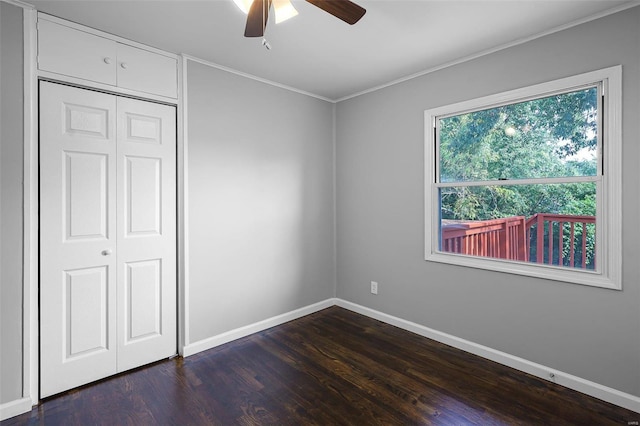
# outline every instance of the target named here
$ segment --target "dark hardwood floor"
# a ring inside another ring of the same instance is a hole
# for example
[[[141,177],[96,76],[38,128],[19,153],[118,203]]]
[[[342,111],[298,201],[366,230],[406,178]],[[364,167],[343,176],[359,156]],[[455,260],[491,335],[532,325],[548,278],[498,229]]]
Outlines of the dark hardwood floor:
[[[338,307],[333,307],[308,316],[190,357],[167,360],[48,399],[31,412],[2,422],[2,426],[30,424],[63,425],[337,425],[468,425],[624,425],[640,420],[640,414],[629,411],[363,316]]]

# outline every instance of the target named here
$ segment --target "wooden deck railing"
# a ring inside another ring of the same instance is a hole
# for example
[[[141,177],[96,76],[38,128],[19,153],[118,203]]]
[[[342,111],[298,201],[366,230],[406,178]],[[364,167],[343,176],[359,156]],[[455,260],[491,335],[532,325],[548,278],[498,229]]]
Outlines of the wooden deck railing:
[[[527,220],[523,215],[483,221],[442,221],[442,251],[477,256],[566,266],[574,268],[595,268],[594,255],[589,256],[587,242],[588,236],[595,234],[595,217],[538,213]]]
[[[535,260],[528,256],[532,262],[543,263],[593,269],[595,268],[595,253],[589,258],[587,245],[588,235],[595,235],[595,216],[581,216],[541,213],[538,213],[526,221],[526,239],[528,251],[535,255]],[[569,249],[565,256],[565,247]],[[576,252],[580,257],[576,260]],[[535,239],[533,232],[535,227]],[[535,252],[532,250],[535,244]],[[565,237],[567,240],[565,245]]]
[[[526,249],[523,243],[525,238],[525,219],[522,215],[491,220],[449,223],[442,225],[442,251],[485,257],[526,261]]]

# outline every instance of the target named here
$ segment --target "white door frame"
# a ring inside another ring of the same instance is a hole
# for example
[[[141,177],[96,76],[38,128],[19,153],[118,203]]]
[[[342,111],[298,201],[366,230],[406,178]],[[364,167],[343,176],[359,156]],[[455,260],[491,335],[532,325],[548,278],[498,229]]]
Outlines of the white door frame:
[[[30,400],[32,406],[39,403],[39,313],[38,308],[39,274],[39,251],[38,230],[39,226],[38,205],[38,151],[38,86],[39,74],[37,68],[37,10],[31,5],[14,0],[10,0],[11,3],[23,8],[24,60],[24,130],[23,201],[23,321],[22,400]],[[187,306],[187,265],[186,261],[187,237],[187,187],[185,110],[186,87],[184,80],[186,61],[179,55],[178,60],[178,99],[174,104],[177,108],[177,233],[178,247],[177,260],[178,282],[178,321],[177,325],[178,339],[178,354],[183,355],[185,346],[189,343],[188,337]],[[119,89],[113,88],[112,92],[118,95]]]

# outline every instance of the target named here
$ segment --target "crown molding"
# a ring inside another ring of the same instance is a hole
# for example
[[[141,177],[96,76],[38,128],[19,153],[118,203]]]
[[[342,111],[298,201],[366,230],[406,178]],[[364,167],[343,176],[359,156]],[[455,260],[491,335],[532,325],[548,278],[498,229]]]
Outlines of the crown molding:
[[[488,49],[457,59],[442,64],[404,77],[399,78],[383,84],[333,100],[332,102],[339,103],[365,94],[370,93],[414,79],[434,72],[477,59],[484,56],[513,47],[574,27],[595,20],[635,7],[640,5],[640,0],[632,0],[632,1],[598,13],[539,33]]]

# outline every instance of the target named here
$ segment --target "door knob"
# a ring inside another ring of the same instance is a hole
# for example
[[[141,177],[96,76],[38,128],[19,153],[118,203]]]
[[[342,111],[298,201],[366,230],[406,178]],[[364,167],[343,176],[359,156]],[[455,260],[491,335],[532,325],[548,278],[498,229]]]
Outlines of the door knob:
[[[105,57],[103,60],[105,64],[110,64],[112,63],[112,59],[108,57]]]
[[[123,62],[120,64],[121,68],[126,69],[128,68],[128,64],[124,62]]]
[[[106,249],[101,252],[101,254],[104,256],[108,256],[112,254],[112,250],[110,249]]]

